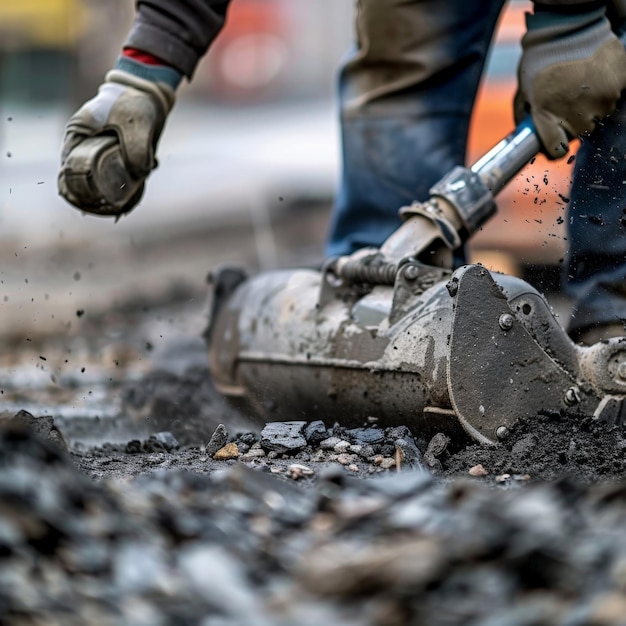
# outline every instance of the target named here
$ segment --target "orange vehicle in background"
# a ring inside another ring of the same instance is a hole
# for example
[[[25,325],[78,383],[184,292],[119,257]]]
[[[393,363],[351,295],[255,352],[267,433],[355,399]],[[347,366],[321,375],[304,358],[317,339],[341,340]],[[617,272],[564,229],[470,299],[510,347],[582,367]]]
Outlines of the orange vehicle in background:
[[[471,239],[470,248],[472,260],[482,262],[490,268],[520,275],[526,267],[536,265],[556,265],[562,260],[566,248],[565,233],[565,212],[568,201],[573,157],[578,146],[577,141],[570,146],[570,156],[557,161],[551,161],[539,154],[497,197],[498,212],[486,226]],[[530,1],[512,1],[503,13],[473,116],[469,140],[470,164],[485,153],[514,128],[513,103],[517,82],[516,68],[521,54],[521,38],[525,31],[524,13],[532,8]]]

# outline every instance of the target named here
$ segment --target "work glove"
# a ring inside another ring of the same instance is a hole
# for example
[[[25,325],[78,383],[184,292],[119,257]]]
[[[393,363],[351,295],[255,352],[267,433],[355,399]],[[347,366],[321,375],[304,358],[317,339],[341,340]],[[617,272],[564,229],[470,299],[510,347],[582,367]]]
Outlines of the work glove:
[[[527,31],[522,40],[523,53],[518,68],[518,90],[515,100],[515,118],[518,123],[530,112],[545,153],[551,159],[562,157],[568,150],[569,140],[594,129],[596,122],[614,111],[622,91],[626,86],[626,51],[611,29],[603,8],[574,13],[564,13],[535,4],[535,14],[526,14]]]
[[[175,101],[175,90],[182,77],[174,68],[149,65],[122,56],[116,67],[107,74],[95,97],[85,103],[70,119],[66,126],[61,158],[61,168],[58,180],[59,193],[70,203],[83,211],[100,215],[119,216],[128,212],[138,203],[142,195],[146,178],[157,165],[156,154],[157,145],[167,117]]]

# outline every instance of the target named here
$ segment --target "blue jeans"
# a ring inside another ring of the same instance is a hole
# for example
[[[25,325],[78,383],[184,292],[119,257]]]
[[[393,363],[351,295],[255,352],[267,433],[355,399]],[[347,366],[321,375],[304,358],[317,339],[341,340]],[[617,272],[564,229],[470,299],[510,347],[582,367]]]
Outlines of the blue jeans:
[[[397,210],[408,203],[427,200],[429,189],[455,166],[465,164],[469,122],[485,60],[504,1],[480,2],[457,0],[358,0],[357,44],[343,64],[339,81],[343,170],[331,220],[326,250],[329,256],[348,254],[364,246],[378,246],[400,225]],[[626,221],[626,132],[626,104],[583,142],[576,160],[569,208],[568,231],[569,252],[564,269],[564,290],[575,302],[569,330],[573,335],[599,323],[614,323],[626,317],[626,231],[621,221]],[[463,251],[458,251],[457,262],[463,263]]]
[[[329,256],[348,254],[365,246],[379,246],[401,223],[397,214],[399,208],[414,201],[426,201],[429,189],[454,167],[465,164],[469,123],[486,56],[504,0],[477,2],[460,0],[358,0],[357,45],[344,62],[339,81],[343,170],[332,216],[326,251]]]

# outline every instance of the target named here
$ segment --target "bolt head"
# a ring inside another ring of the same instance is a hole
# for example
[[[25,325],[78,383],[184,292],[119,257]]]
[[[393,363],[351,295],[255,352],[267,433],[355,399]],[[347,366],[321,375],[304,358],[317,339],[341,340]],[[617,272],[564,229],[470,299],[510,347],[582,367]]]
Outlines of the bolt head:
[[[566,404],[571,406],[579,403],[581,398],[580,397],[580,393],[577,387],[569,387],[565,393],[564,399]]]
[[[506,439],[509,433],[509,430],[507,426],[501,425],[503,426],[499,426],[496,430],[496,436],[499,440],[503,440]]]
[[[405,278],[408,280],[414,280],[418,278],[419,274],[419,268],[414,265],[407,265],[404,269],[403,273]]]
[[[499,318],[498,323],[501,329],[506,331],[511,329],[514,324],[514,319],[512,315],[508,313],[503,313]]]

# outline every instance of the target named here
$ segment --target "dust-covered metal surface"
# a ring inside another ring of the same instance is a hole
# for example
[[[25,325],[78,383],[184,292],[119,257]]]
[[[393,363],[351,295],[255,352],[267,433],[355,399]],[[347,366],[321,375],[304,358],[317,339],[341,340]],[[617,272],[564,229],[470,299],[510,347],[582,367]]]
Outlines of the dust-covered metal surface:
[[[442,270],[408,262],[398,269],[394,286],[348,284],[324,271],[298,270],[262,274],[237,284],[228,298],[220,297],[221,307],[214,306],[208,338],[213,378],[221,391],[238,399],[263,420],[284,419],[296,413],[308,419],[324,419],[357,424],[372,416],[386,424],[408,423],[415,431],[430,435],[439,430],[454,432],[460,423],[475,440],[496,444],[517,420],[544,411],[559,411],[574,407],[584,414],[615,415],[626,389],[626,352],[618,340],[583,349],[571,341],[540,294],[525,281],[491,273],[481,266],[465,266],[451,276]],[[599,403],[609,394],[614,404]]]

